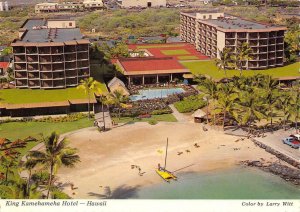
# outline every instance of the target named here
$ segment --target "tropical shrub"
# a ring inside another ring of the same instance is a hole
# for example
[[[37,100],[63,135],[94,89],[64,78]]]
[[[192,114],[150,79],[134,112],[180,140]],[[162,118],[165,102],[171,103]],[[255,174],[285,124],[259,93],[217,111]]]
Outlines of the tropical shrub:
[[[195,95],[193,96],[185,97],[183,100],[178,102],[174,103],[175,108],[181,113],[186,113],[195,111],[200,108],[204,107],[206,104],[206,103],[203,98],[203,95]]]

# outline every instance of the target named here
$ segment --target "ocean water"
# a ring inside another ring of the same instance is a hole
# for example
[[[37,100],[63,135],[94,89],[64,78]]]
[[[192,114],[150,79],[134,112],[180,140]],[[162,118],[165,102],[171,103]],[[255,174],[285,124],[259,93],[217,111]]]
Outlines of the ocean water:
[[[208,172],[210,173],[187,173],[178,175],[178,182],[174,181],[169,184],[162,181],[162,183],[155,185],[138,189],[135,193],[130,193],[133,195],[128,198],[145,199],[300,199],[300,186],[297,187],[285,181],[279,177],[256,169],[248,168],[236,168],[231,170]]]
[[[134,95],[130,96],[130,98],[133,102],[134,101],[140,100],[147,99],[164,98],[168,96],[169,95],[181,93],[185,92],[184,89],[180,88],[171,88],[167,89],[168,88],[164,89],[155,89],[139,90],[139,94],[138,95]]]

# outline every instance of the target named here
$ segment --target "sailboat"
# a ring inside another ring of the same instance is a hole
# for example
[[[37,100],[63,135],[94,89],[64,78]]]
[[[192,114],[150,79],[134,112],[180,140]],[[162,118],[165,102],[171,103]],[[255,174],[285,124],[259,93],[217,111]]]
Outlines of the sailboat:
[[[177,177],[171,172],[166,169],[167,156],[168,146],[168,137],[167,139],[166,152],[165,159],[165,163],[164,167],[158,167],[158,169],[156,169],[156,173],[161,177],[162,177],[162,179],[169,183],[173,178],[173,180],[177,180]]]

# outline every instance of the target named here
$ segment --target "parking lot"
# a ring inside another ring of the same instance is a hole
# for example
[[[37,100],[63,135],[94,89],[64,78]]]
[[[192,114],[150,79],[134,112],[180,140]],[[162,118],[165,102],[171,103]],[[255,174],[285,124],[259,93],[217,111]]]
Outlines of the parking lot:
[[[267,145],[281,153],[286,155],[300,162],[300,149],[295,149],[282,142],[282,138],[283,139],[296,132],[294,131],[296,130],[283,131],[285,130],[280,130],[273,133],[268,133],[266,137],[262,138],[254,138],[257,140]]]

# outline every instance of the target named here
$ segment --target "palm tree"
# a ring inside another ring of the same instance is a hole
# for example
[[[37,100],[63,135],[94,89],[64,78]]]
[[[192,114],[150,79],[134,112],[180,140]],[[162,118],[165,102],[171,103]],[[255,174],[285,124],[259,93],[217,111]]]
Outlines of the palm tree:
[[[263,94],[264,92],[264,98],[266,102],[267,106],[267,112],[266,110],[267,119],[270,120],[270,123],[272,129],[273,123],[273,119],[276,115],[277,114],[273,112],[275,111],[277,104],[279,95],[278,86],[278,81],[274,79],[270,76],[265,76],[262,86],[263,86],[262,91]]]
[[[288,121],[288,120],[292,118],[293,113],[295,110],[293,103],[293,97],[291,93],[289,92],[281,92],[278,99],[277,104],[277,108],[281,110],[282,110],[283,114],[283,121],[285,131],[286,129],[286,125]]]
[[[95,94],[96,93],[102,93],[101,87],[101,83],[95,80],[91,77],[88,78],[80,81],[81,84],[77,86],[77,89],[83,90],[87,96],[88,98],[88,117],[90,120],[90,106],[91,96]]]
[[[219,114],[220,113],[224,114],[223,115],[223,121],[222,125],[223,127],[223,131],[225,128],[225,124],[226,118],[228,113],[231,114],[235,107],[235,102],[237,99],[239,94],[235,93],[234,88],[232,85],[233,84],[220,84],[219,87],[217,104],[216,105],[215,112]]]
[[[27,155],[26,158],[26,160],[24,164],[23,163],[23,168],[26,170],[28,170],[28,176],[26,184],[26,195],[29,199],[30,196],[31,184],[32,170],[36,167],[37,163],[37,161],[32,159]]]
[[[297,80],[293,87],[292,92],[293,100],[293,104],[292,104],[294,107],[294,115],[295,119],[294,117],[295,127],[296,133],[298,133],[298,121],[300,114],[300,80]]]
[[[233,62],[234,60],[234,65],[235,69],[239,70],[240,72],[240,76],[242,76],[243,67],[245,62],[251,59],[252,57],[250,56],[252,52],[252,48],[251,47],[250,48],[248,43],[244,42],[236,48],[236,51],[232,57]]]
[[[207,103],[207,112],[206,110],[207,116],[207,123],[209,123],[208,120],[208,107],[210,103],[212,106],[212,111],[216,110],[215,109],[215,103],[214,105],[216,98],[217,100],[217,90],[218,92],[217,84],[216,82],[211,79],[213,78],[207,78],[203,80],[199,83],[198,89],[205,94],[205,96]],[[214,112],[214,117],[213,124],[215,124],[215,114]]]
[[[108,101],[112,104],[114,104],[118,109],[118,117],[120,120],[120,116],[121,108],[125,108],[126,106],[126,104],[124,104],[128,101],[128,97],[124,95],[122,91],[120,90],[115,90],[110,94],[109,99]]]
[[[99,99],[101,103],[101,107],[102,113],[103,122],[104,132],[106,128],[105,120],[105,117],[104,106],[107,106],[113,103],[110,102],[112,102],[108,95],[102,94],[99,96]]]
[[[227,73],[227,69],[231,67],[232,64],[231,63],[232,59],[231,55],[232,49],[227,47],[224,47],[222,51],[218,49],[219,56],[220,57],[215,59],[215,63],[219,70],[223,70],[225,74],[226,78],[228,78]]]
[[[47,194],[47,198],[49,198],[50,190],[53,184],[53,180],[55,175],[56,174],[59,167],[63,166],[70,167],[74,167],[76,163],[80,161],[80,157],[76,154],[77,150],[73,148],[67,146],[68,142],[64,137],[60,142],[59,137],[59,135],[54,132],[51,135],[44,140],[45,150],[46,151],[33,151],[29,152],[28,156],[33,160],[33,163],[40,164],[46,168],[49,169],[50,174],[48,182]]]
[[[239,98],[238,100],[236,109],[233,115],[237,121],[238,121],[243,125],[249,124],[248,125],[248,129],[250,133],[251,125],[251,124],[257,120],[259,121],[264,118],[265,118],[265,114],[263,112],[264,107],[265,109],[265,105],[264,103],[258,94],[258,92],[251,92],[241,91],[239,94]]]

